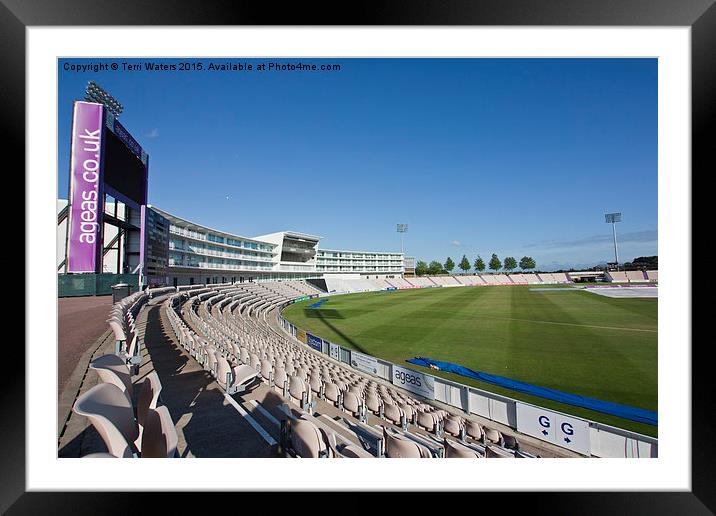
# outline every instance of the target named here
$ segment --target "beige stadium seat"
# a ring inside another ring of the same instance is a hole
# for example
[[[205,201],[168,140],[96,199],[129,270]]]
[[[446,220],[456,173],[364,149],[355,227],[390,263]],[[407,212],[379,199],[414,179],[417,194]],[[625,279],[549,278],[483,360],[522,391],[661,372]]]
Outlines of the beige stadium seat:
[[[111,329],[114,335],[116,345],[115,352],[125,351],[122,348],[126,345],[126,341],[127,337],[121,324],[119,318],[111,318],[108,322]]]
[[[513,454],[496,446],[488,445],[486,448],[486,452],[485,454],[486,458],[516,458]]]
[[[413,424],[415,423],[416,411],[411,404],[407,403],[408,402],[404,402],[399,405],[399,407],[404,413],[407,421]]]
[[[501,446],[504,442],[501,433],[497,430],[493,428],[484,427],[484,431],[486,443],[496,444]]]
[[[273,365],[270,360],[266,359],[261,360],[261,365],[260,374],[263,381],[270,384],[272,380]]]
[[[146,376],[144,381],[142,384],[136,406],[137,421],[140,426],[144,428],[146,415],[149,410],[156,408],[161,390],[162,386],[156,371],[152,371]]]
[[[231,366],[228,361],[224,358],[220,356],[216,356],[216,378],[217,382],[223,389],[228,391],[232,383],[232,370]]]
[[[320,395],[322,386],[322,382],[319,375],[314,373],[310,376],[309,380],[309,384],[311,391],[315,393]]]
[[[146,423],[142,436],[141,453],[141,458],[174,458],[178,456],[177,445],[178,447],[178,436],[172,419],[165,405],[149,410],[147,414]]]
[[[298,376],[291,376],[289,379],[288,392],[290,401],[293,401],[303,408],[306,404],[310,402],[310,392],[304,381]]]
[[[384,446],[386,458],[431,458],[429,450],[415,442],[399,435],[383,427]]]
[[[418,412],[417,417],[417,426],[429,432],[433,433],[437,433],[438,423],[436,416],[430,412],[422,411],[424,412]]]
[[[483,458],[478,452],[467,447],[454,442],[449,441],[448,439],[444,439],[445,454],[445,458]]]
[[[477,440],[481,440],[484,434],[483,429],[481,425],[475,421],[467,420],[465,424],[466,432],[467,436],[473,439]]]
[[[368,393],[365,398],[365,403],[366,409],[375,415],[382,416],[382,403],[381,399],[377,395],[372,393]]]
[[[319,428],[309,421],[299,418],[290,422],[290,440],[292,449],[298,457],[305,458],[312,458],[331,457],[332,453],[328,444]]]
[[[232,368],[232,374],[231,393],[244,391],[252,382],[256,377],[257,379],[259,373],[255,369],[248,365],[237,365]]]
[[[216,374],[217,368],[217,356],[216,349],[212,346],[206,346],[204,349],[204,358],[205,360],[204,367],[210,371],[212,375]]]
[[[350,458],[374,458],[374,456],[359,446],[354,444],[349,444],[339,449],[338,451],[343,457]]]
[[[349,391],[344,393],[342,402],[344,411],[346,411],[355,417],[362,417],[362,408],[360,400],[357,395]]]
[[[397,425],[403,426],[403,421],[404,415],[398,406],[392,403],[387,402],[386,403],[384,399],[383,411],[384,417],[388,420]]]
[[[325,399],[331,402],[337,406],[340,400],[341,393],[338,387],[335,383],[328,382],[324,384],[324,395]]]
[[[287,376],[291,376],[295,374],[295,369],[294,365],[290,362],[286,362],[284,369]]]
[[[447,433],[455,437],[460,436],[463,431],[463,420],[458,416],[451,415],[444,419],[444,423],[443,430]]]
[[[275,366],[273,372],[273,385],[275,390],[279,392],[285,396],[288,385],[288,377],[285,369],[280,366]]]
[[[132,457],[135,452],[132,445],[139,435],[139,430],[134,417],[132,406],[125,394],[120,388],[111,383],[99,383],[77,398],[72,410],[79,415],[87,417],[102,438],[110,454],[119,457]]]
[[[295,369],[294,375],[298,377],[305,382],[308,380],[308,370],[303,367],[299,367]]]
[[[118,387],[125,394],[131,405],[133,397],[133,387],[129,368],[123,358],[113,354],[107,354],[96,358],[90,363],[90,368],[97,372],[102,382],[110,383]]]

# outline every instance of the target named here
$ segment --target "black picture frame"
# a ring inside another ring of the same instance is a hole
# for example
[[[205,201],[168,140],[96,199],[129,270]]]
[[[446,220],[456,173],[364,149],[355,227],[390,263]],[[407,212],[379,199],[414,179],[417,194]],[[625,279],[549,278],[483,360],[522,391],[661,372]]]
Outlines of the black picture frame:
[[[0,62],[2,146],[5,150],[24,148],[26,98],[25,93],[25,28],[34,26],[143,25],[405,25],[596,26],[682,26],[691,28],[692,116],[692,179],[716,170],[712,140],[707,136],[713,134],[716,106],[716,9],[713,0],[623,0],[616,2],[589,0],[508,0],[474,1],[425,0],[377,1],[367,5],[320,2],[296,2],[279,8],[268,2],[157,0],[150,3],[140,0],[0,0]],[[531,513],[570,514],[712,514],[716,512],[716,476],[715,472],[716,438],[712,433],[711,410],[716,405],[710,377],[710,338],[706,338],[688,343],[672,343],[683,347],[686,353],[691,343],[692,371],[692,490],[688,492],[616,492],[479,494],[480,505],[487,508],[493,500],[512,512],[519,505]],[[125,513],[133,507],[150,507],[145,495],[134,495],[129,500],[126,493],[27,493],[25,487],[25,383],[33,380],[25,377],[25,356],[19,346],[12,346],[15,356],[7,355],[10,342],[6,341],[6,359],[12,367],[3,367],[2,414],[0,421],[0,459],[3,474],[0,483],[0,511],[9,514],[30,514]],[[162,512],[179,509],[185,512],[191,495],[169,493],[163,495]],[[25,166],[23,157],[15,169]],[[685,454],[688,439],[685,435]]]

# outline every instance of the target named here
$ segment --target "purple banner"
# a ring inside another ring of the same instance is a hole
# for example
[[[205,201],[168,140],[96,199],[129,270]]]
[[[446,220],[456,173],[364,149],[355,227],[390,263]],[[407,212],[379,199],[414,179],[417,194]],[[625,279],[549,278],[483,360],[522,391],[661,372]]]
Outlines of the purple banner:
[[[70,208],[69,218],[68,269],[69,273],[97,272],[98,249],[101,248],[102,226],[102,172],[101,168],[102,160],[103,106],[99,104],[77,101],[74,106],[71,153]]]

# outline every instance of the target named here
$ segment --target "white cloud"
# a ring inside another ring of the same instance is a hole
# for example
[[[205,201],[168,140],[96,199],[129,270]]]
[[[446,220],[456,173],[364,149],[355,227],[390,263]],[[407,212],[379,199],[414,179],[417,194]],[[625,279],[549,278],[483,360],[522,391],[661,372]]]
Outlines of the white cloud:
[[[159,137],[159,132],[157,128],[153,128],[150,132],[145,134],[144,136],[151,139]]]
[[[452,243],[451,244],[456,247],[460,247],[461,246],[461,242],[458,240],[454,240],[450,242]]]

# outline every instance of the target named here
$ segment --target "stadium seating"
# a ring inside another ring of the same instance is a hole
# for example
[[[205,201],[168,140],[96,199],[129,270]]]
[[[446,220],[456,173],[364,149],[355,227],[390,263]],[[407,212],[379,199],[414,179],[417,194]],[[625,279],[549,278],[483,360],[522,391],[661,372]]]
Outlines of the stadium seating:
[[[417,287],[435,287],[436,283],[427,277],[415,276],[417,277],[405,278],[409,283]]]
[[[621,271],[609,271],[605,274],[608,280],[613,283],[629,283],[629,278],[626,273],[627,272]]]
[[[146,458],[177,457],[178,436],[167,407],[157,405],[161,388],[158,378],[155,373],[146,378],[136,408],[132,404],[132,399],[127,397],[127,391],[116,383],[121,383],[121,376],[104,376],[111,381],[105,382],[100,375],[101,381],[76,399],[72,410],[77,414],[86,417],[101,437],[111,456],[124,458],[139,457]],[[99,373],[112,369],[97,369]],[[90,457],[96,458],[99,454],[91,454]]]
[[[527,284],[538,284],[542,283],[542,282],[538,275],[531,273],[523,273],[522,275],[525,280]]]
[[[642,271],[626,271],[626,275],[630,283],[645,283],[649,281],[644,272]]]
[[[328,275],[325,279],[326,285],[329,293],[348,293],[374,291],[379,289],[375,285],[368,280],[363,278],[343,278]]]
[[[502,448],[490,445],[489,444],[486,448],[485,458],[515,458],[515,454]]]
[[[553,277],[556,283],[571,283],[571,280],[567,277],[566,273],[552,273],[552,277]]]
[[[445,458],[484,458],[484,453],[479,453],[477,449],[460,444],[456,442],[444,439],[445,454]]]
[[[459,286],[462,284],[456,280],[453,276],[429,276],[428,278],[433,282],[438,285],[445,286]]]
[[[466,285],[475,286],[481,286],[486,285],[486,281],[479,275],[467,275],[459,277],[459,281]]]
[[[645,272],[649,281],[658,281],[658,270],[650,270]]]
[[[542,283],[549,284],[557,283],[556,282],[551,273],[545,273],[539,272],[541,273],[536,274]]]
[[[391,278],[386,280],[390,285],[400,289],[417,288],[401,277]]]
[[[491,277],[496,281],[497,284],[504,285],[512,284],[512,283],[508,276],[504,274],[495,274]]]
[[[89,367],[97,372],[101,381],[112,384],[119,388],[131,405],[133,397],[133,387],[131,379],[130,370],[126,363],[120,356],[112,354],[107,354],[96,358],[91,362]]]
[[[372,278],[368,280],[377,290],[384,290],[390,288],[394,288],[393,286],[384,279],[372,279]]]
[[[174,458],[178,457],[178,437],[170,414],[166,406],[160,406],[149,410],[146,417],[146,424],[142,435],[141,458]]]
[[[280,449],[289,457],[375,457],[384,456],[459,457],[486,457],[485,444],[498,450],[495,454],[509,454],[507,442],[499,431],[484,426],[468,418],[439,409],[390,384],[384,384],[289,338],[270,325],[267,316],[310,290],[286,281],[243,284],[203,286],[174,292],[164,302],[167,318],[180,347],[199,364],[228,396],[239,395],[261,384],[275,392],[285,403]],[[174,456],[176,448],[170,429],[164,429],[167,418],[157,401],[161,387],[156,377],[148,376],[142,385],[134,422],[124,424],[131,429],[136,424],[139,439],[128,431],[127,445],[113,443],[112,454],[120,453],[124,456]],[[96,364],[123,398],[125,411],[132,398],[125,395],[128,366],[113,359],[105,359]],[[345,415],[340,428],[320,414],[332,410]],[[444,435],[456,440],[449,451],[445,442],[439,439]]]
[[[508,276],[512,283],[515,284],[525,285],[528,284],[526,277],[522,274],[518,273],[509,273]]]
[[[481,274],[480,276],[487,285],[497,285],[498,283],[497,279],[496,279],[495,275],[491,274]]]

